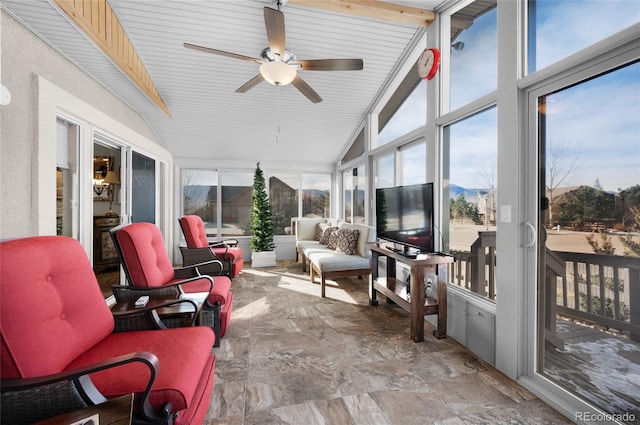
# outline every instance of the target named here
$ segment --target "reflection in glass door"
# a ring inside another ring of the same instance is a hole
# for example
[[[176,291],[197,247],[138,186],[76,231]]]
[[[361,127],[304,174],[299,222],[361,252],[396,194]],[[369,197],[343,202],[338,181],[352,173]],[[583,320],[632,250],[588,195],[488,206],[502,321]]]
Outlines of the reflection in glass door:
[[[94,136],[93,151],[93,164],[91,186],[92,213],[93,253],[93,268],[103,295],[107,297],[112,295],[111,286],[120,284],[120,271],[118,255],[110,235],[110,230],[120,224],[122,212],[121,185],[122,149],[112,140],[103,135],[96,132]]]
[[[580,398],[624,423],[637,423],[640,418],[640,232],[640,76],[640,61],[567,87],[562,87],[537,97],[540,168],[538,195],[540,200],[539,227],[542,236],[538,256],[538,372]]]
[[[134,151],[132,154],[132,170],[131,193],[131,222],[145,222],[156,223],[156,181],[155,160]]]
[[[56,234],[71,237],[80,240],[79,229],[79,189],[78,166],[78,154],[80,127],[77,125],[57,117],[57,126],[56,124],[57,138],[56,177]]]

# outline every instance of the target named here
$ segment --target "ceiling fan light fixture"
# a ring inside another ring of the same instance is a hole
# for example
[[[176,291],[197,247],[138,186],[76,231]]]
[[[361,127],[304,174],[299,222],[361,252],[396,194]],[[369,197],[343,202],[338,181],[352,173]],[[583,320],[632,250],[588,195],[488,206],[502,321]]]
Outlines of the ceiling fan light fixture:
[[[292,82],[295,78],[297,74],[295,67],[292,66],[282,61],[272,61],[263,63],[260,67],[260,72],[266,81],[274,85],[286,85]]]

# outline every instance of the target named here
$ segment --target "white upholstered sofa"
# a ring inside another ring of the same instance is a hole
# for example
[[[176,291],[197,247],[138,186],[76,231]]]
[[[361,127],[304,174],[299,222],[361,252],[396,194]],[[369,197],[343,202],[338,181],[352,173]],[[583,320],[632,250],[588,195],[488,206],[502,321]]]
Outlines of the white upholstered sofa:
[[[296,245],[297,257],[302,263],[303,271],[307,271],[308,262],[311,282],[315,282],[315,274],[319,275],[321,279],[321,295],[325,298],[325,289],[326,279],[353,276],[365,277],[371,273],[370,264],[370,255],[367,243],[376,241],[375,227],[361,224],[353,224],[334,219],[322,218],[299,218],[296,222]],[[322,234],[329,228],[334,228],[338,246],[334,248],[330,241],[323,239]]]

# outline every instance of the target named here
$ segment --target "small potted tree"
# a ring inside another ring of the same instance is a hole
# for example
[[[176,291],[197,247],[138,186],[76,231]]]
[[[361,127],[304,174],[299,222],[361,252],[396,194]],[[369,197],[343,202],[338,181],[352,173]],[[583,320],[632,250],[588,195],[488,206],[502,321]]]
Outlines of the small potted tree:
[[[258,161],[254,176],[252,199],[252,211],[251,215],[252,233],[250,241],[250,248],[252,252],[252,267],[268,267],[276,265],[276,257],[274,249],[273,232],[270,209],[265,180],[263,173]]]

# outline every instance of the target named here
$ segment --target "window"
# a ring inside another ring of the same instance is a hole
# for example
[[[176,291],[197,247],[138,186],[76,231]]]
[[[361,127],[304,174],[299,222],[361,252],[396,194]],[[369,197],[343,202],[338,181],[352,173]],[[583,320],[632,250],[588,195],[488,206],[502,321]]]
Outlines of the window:
[[[497,86],[497,9],[494,2],[488,2],[491,7],[478,14],[477,9],[481,4],[472,4],[453,15],[451,19],[450,111],[455,109],[496,90]]]
[[[378,188],[395,187],[395,158],[394,154],[392,154],[376,159],[376,177],[375,187]]]
[[[402,185],[409,185],[426,183],[426,166],[427,162],[426,153],[426,142],[423,142],[402,146],[399,151],[401,156],[402,172]]]
[[[365,224],[365,208],[366,178],[364,166],[360,166],[353,171],[353,183],[354,184],[353,191],[354,196],[353,207],[353,216],[351,222]]]
[[[352,221],[353,191],[353,172],[350,168],[349,170],[344,170],[342,176],[343,198],[343,205],[344,207],[343,212],[345,221],[350,222]]]
[[[640,21],[640,2],[632,0],[608,0],[605,4],[600,0],[529,0],[528,6],[529,30],[528,66],[530,73],[543,68]]]
[[[497,184],[497,126],[496,107],[491,108],[444,128],[444,148],[445,154],[444,193],[443,200],[449,211],[449,220],[445,220],[444,229],[448,236],[448,250],[462,266],[457,268],[463,272],[453,275],[454,283],[479,295],[491,299],[495,299],[495,268]]]
[[[365,223],[365,199],[366,177],[363,165],[359,167],[343,171],[344,218],[346,222],[353,223]]]
[[[302,174],[302,191],[303,195],[302,204],[302,217],[331,217],[330,209],[331,205],[331,176],[328,174]]]
[[[253,178],[253,173],[247,172],[220,172],[221,197],[220,201],[221,221],[220,232],[221,236],[249,236],[251,233],[251,209]]]
[[[292,224],[291,219],[298,216],[298,196],[300,184],[299,174],[280,174],[276,173],[269,177],[269,201],[271,212],[271,218],[274,235],[284,235],[290,233]]]
[[[197,214],[204,220],[207,236],[213,237],[222,236],[235,237],[251,235],[251,220],[253,173],[246,172],[182,169],[183,214]],[[268,187],[274,235],[289,235],[292,231],[292,218],[301,216],[329,217],[331,200],[331,174],[274,173],[269,176]],[[303,192],[302,203],[299,199],[301,187]]]
[[[426,124],[426,81],[419,79],[415,66],[405,80],[409,80],[413,85],[410,91],[407,92],[402,84],[380,114],[379,119],[379,124],[382,128],[379,133],[378,140],[378,145],[383,145]],[[385,113],[394,107],[394,112],[390,119],[385,117]],[[398,96],[404,96],[399,99]],[[395,105],[399,103],[399,107]]]
[[[197,215],[201,217],[205,225],[205,230],[208,235],[217,235],[217,214],[216,210],[217,200],[217,192],[218,176],[216,171],[194,170],[184,169],[182,173],[183,203],[183,215]]]

